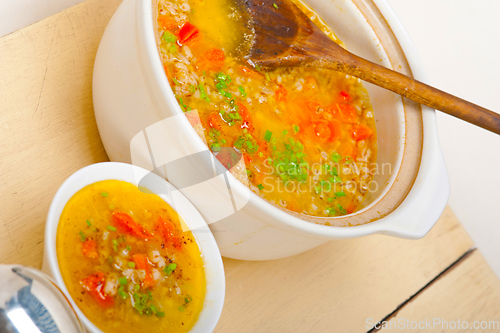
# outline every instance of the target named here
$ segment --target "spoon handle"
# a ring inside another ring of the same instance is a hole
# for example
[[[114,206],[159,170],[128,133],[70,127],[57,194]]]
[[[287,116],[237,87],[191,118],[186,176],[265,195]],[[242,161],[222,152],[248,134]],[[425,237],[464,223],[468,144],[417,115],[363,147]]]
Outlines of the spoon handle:
[[[323,58],[320,67],[327,67],[350,75],[392,91],[419,103],[441,111],[500,135],[500,114],[494,112],[474,104],[442,91],[397,72],[371,62],[342,49],[342,52],[337,51],[334,57]]]

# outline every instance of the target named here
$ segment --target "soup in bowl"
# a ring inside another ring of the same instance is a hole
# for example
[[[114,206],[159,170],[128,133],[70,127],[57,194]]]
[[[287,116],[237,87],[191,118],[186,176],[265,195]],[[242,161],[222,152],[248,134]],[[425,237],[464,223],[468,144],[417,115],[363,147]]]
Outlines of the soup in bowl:
[[[55,197],[48,216],[44,263],[44,270],[51,275],[77,308],[77,312],[85,326],[92,332],[198,332],[211,332],[220,315],[224,298],[224,275],[221,258],[211,233],[201,217],[190,203],[176,195],[176,200],[172,202],[172,187],[158,176],[148,178],[155,183],[138,186],[138,182],[148,171],[129,165],[114,163],[102,163],[82,169],[69,178],[61,187]]]
[[[211,16],[214,9],[201,9],[191,2],[175,3],[174,11],[164,2],[124,1],[111,21],[104,35],[97,55],[94,76],[94,103],[99,131],[111,160],[132,162],[167,178],[193,202],[209,223],[223,255],[240,259],[273,259],[300,253],[333,239],[381,233],[410,238],[423,237],[430,229],[444,208],[448,193],[448,184],[437,137],[434,111],[402,99],[390,92],[331,71],[312,69],[286,69],[270,72],[234,61],[228,48],[213,43],[207,46],[203,39],[216,38],[209,31],[219,29],[230,38],[232,31]],[[302,4],[303,8],[319,15],[324,31],[333,31],[349,50],[373,61],[425,81],[411,45],[385,2],[364,0],[327,2],[318,0]],[[302,181],[301,157],[311,168],[306,173],[310,197],[299,196],[284,186],[280,192],[266,190],[291,181]],[[245,163],[227,163],[227,158],[218,158],[223,148],[231,148]],[[267,179],[261,178],[264,167],[274,168]],[[211,19],[204,23],[195,17],[201,12]],[[372,164],[367,172],[357,166],[361,162]],[[311,166],[322,159],[329,163],[319,163],[319,175]],[[372,187],[363,187],[357,178],[364,177]],[[348,180],[358,185],[352,193],[347,186]],[[346,174],[343,169],[357,169],[361,174]],[[135,38],[118,38],[123,32]],[[290,162],[299,166],[290,168]]]

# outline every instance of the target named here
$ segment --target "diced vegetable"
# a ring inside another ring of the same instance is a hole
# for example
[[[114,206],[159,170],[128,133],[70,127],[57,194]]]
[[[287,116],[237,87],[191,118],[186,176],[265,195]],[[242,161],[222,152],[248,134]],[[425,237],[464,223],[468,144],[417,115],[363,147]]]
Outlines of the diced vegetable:
[[[82,251],[84,255],[86,257],[94,259],[98,257],[97,249],[96,245],[96,241],[93,239],[88,239],[82,243]]]
[[[156,224],[155,231],[161,235],[163,241],[166,246],[172,246],[177,249],[182,249],[182,243],[179,235],[177,234],[176,229],[173,223],[161,217],[159,217]]]
[[[115,302],[114,301],[113,297],[106,295],[103,291],[105,281],[106,281],[104,273],[100,272],[89,276],[81,281],[81,285],[82,285],[84,289],[88,291],[101,307],[106,308],[113,306]]]
[[[122,232],[140,238],[147,239],[151,237],[150,233],[138,223],[133,220],[128,214],[119,212],[112,212],[112,220],[117,229]]]
[[[134,254],[133,257],[136,267],[136,269],[143,270],[145,271],[145,276],[143,280],[142,281],[141,286],[144,288],[149,288],[153,286],[154,282],[153,278],[151,274],[151,267],[148,262],[147,256],[143,254]]]
[[[187,22],[183,24],[178,33],[179,39],[180,44],[184,44],[190,41],[194,41],[200,34],[200,33],[199,29],[195,27],[195,26],[188,22]]]
[[[366,125],[358,124],[357,125],[353,125],[350,131],[352,137],[357,141],[366,139],[370,137],[373,133],[372,129]]]

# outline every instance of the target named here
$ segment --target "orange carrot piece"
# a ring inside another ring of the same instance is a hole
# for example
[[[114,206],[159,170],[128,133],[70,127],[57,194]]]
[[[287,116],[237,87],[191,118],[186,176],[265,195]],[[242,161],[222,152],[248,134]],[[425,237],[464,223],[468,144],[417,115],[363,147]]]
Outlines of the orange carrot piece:
[[[328,125],[323,122],[321,122],[315,125],[315,133],[318,138],[327,140],[326,139],[330,138],[331,134],[331,131]]]
[[[82,251],[84,255],[86,257],[94,259],[98,257],[98,255],[96,247],[96,241],[92,239],[87,239],[86,241],[82,243]]]
[[[238,112],[240,115],[242,119],[242,123],[241,128],[246,128],[250,131],[253,131],[253,123],[251,119],[250,112],[249,114],[248,110],[245,105],[241,103],[237,103],[238,108]]]
[[[158,23],[160,28],[167,30],[173,30],[177,28],[177,24],[173,17],[172,17],[169,15],[159,15],[158,18]]]
[[[284,87],[281,85],[279,85],[279,87],[275,92],[275,98],[277,101],[281,101],[286,102],[287,98],[288,92],[285,87]]]
[[[105,276],[103,272],[98,272],[87,277],[80,281],[80,282],[84,289],[88,291],[101,307],[106,308],[110,307],[114,305],[114,298],[110,296],[105,294],[103,291],[105,280]]]
[[[347,160],[348,157],[351,161],[354,161],[356,159],[357,153],[357,149],[355,145],[348,144],[344,144],[339,147],[339,152],[344,158],[344,160]]]
[[[255,78],[261,76],[261,74],[256,71],[249,68],[245,66],[241,66],[240,69],[243,75],[248,76],[246,77],[251,77]]]
[[[138,223],[133,220],[128,214],[124,213],[116,212],[112,212],[112,218],[113,224],[123,233],[138,237],[145,239],[149,239],[152,235]]]
[[[331,132],[330,141],[334,141],[339,139],[342,138],[342,126],[340,121],[335,119],[329,122],[329,127]]]
[[[223,51],[219,49],[215,48],[206,52],[202,55],[201,59],[198,64],[198,67],[204,70],[212,70],[216,71],[221,69],[223,67],[225,59],[225,55]]]
[[[213,112],[209,114],[208,120],[209,126],[218,130],[220,130],[221,129],[220,118],[219,114],[217,112]]]
[[[351,129],[350,130],[351,136],[357,141],[366,139],[370,137],[373,133],[372,129],[369,127],[365,125],[361,124],[356,124],[358,125],[353,125]]]
[[[145,277],[141,284],[143,288],[148,288],[153,286],[154,285],[154,281],[152,277],[151,270],[151,268],[148,262],[147,256],[143,254],[135,254],[134,256],[133,254],[133,259],[136,265],[136,269],[140,269],[145,271]]]
[[[334,117],[345,123],[349,123],[354,124],[358,122],[358,116],[354,107],[348,104],[336,104],[327,108],[332,112]]]
[[[352,200],[347,207],[346,210],[348,214],[350,214],[355,211],[356,206]]]

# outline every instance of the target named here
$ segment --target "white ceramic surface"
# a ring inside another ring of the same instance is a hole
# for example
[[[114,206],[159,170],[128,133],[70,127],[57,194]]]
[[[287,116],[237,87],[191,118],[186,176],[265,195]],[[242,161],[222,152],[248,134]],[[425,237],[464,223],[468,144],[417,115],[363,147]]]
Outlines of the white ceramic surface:
[[[436,222],[445,206],[449,192],[449,185],[437,137],[435,111],[423,107],[422,112],[423,133],[422,156],[417,178],[406,198],[392,213],[371,223],[347,228],[325,226],[307,222],[273,206],[253,193],[247,194],[248,189],[228,174],[227,177],[234,197],[249,197],[248,203],[237,208],[235,213],[210,225],[223,255],[237,259],[260,260],[280,258],[300,253],[334,239],[363,236],[378,233],[408,238],[419,238],[424,236]],[[94,71],[93,91],[95,112],[100,134],[109,157],[115,161],[131,162],[131,143],[137,134],[164,119],[182,114],[165,77],[157,51],[153,26],[151,3],[147,0],[125,0],[112,18],[102,39],[96,59]],[[335,23],[334,29],[349,48],[358,54],[386,66],[390,66],[384,49],[380,46],[376,34],[354,4],[349,1],[331,1],[316,0],[308,2],[330,24]],[[390,161],[396,170],[401,162],[401,151],[405,144],[403,106],[400,97],[367,84],[376,115],[380,149],[378,162]],[[414,77],[420,80],[426,81],[415,50],[395,16],[384,0],[373,1],[389,23],[405,55]],[[177,124],[177,140],[165,141],[167,149],[182,151],[181,155],[202,151],[206,148],[185,119]],[[214,221],[210,219],[217,207],[203,204],[213,196],[202,191],[184,192],[181,185],[194,176],[191,170],[176,170],[176,176],[168,179],[176,186],[194,203],[209,223]],[[372,199],[372,205],[376,204],[383,192],[391,186],[395,177],[380,180],[382,185],[377,198]],[[152,165],[148,153],[143,160],[133,162],[150,169]],[[121,38],[124,34],[135,38]]]
[[[103,333],[83,314],[69,294],[60,273],[56,251],[56,233],[61,213],[67,202],[75,193],[84,187],[96,182],[111,179],[122,180],[136,185],[147,176],[150,177],[146,183],[142,182],[140,186],[144,186],[152,192],[158,195],[173,207],[189,227],[199,226],[192,230],[202,253],[207,283],[206,295],[203,309],[197,322],[189,333],[208,333],[213,331],[219,319],[223,307],[225,292],[225,281],[223,264],[217,244],[203,218],[189,201],[181,196],[177,196],[174,204],[172,197],[172,193],[178,192],[175,188],[163,179],[139,167],[121,163],[108,162],[88,166],[76,172],[63,183],[57,192],[50,207],[47,218],[45,232],[45,245],[42,271],[53,278],[70,300],[81,321],[91,333]]]

